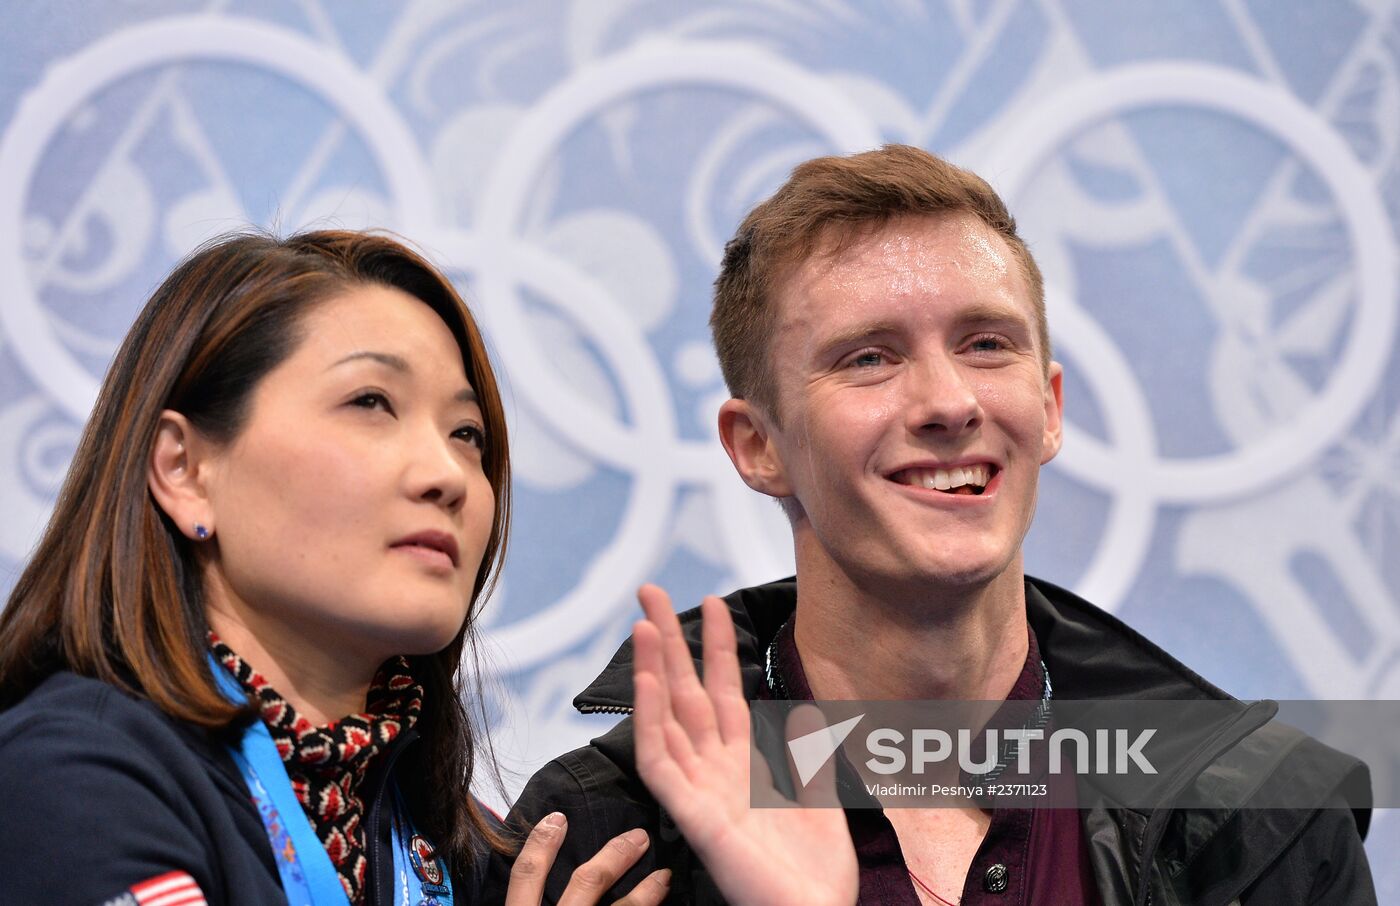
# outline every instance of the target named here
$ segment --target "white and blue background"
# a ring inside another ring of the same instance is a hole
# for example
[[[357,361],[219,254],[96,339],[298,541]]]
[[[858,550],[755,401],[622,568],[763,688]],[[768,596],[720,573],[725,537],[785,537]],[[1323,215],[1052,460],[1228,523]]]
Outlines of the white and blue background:
[[[724,243],[741,217],[803,159],[896,141],[921,145],[985,175],[1004,193],[1047,276],[1052,337],[1067,371],[1065,450],[1043,473],[1039,513],[1027,545],[1027,571],[1079,590],[1239,697],[1400,699],[1400,356],[1396,352],[1400,215],[1400,3],[1395,0],[530,0],[511,2],[272,0],[5,0],[0,28],[0,595],[7,593],[46,520],[102,373],[143,300],[176,261],[211,234],[238,227],[390,227],[415,241],[455,277],[486,330],[509,396],[517,511],[508,567],[486,615],[496,742],[513,792],[543,760],[598,733],[611,719],[578,717],[568,705],[630,630],[637,584],[659,580],[684,604],[790,572],[789,532],[779,510],[741,485],[714,439],[715,409],[726,395],[708,341],[709,290]],[[1369,846],[1383,902],[1400,903],[1400,814],[1378,813]]]

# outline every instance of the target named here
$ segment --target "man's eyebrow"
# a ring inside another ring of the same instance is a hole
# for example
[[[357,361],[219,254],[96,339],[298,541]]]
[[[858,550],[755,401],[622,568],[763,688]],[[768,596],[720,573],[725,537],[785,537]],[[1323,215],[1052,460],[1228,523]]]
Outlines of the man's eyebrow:
[[[879,323],[863,324],[843,330],[822,339],[819,349],[819,353],[824,354],[841,347],[859,344],[877,337],[898,333],[900,329],[892,323]]]
[[[1024,325],[1029,325],[1033,319],[1025,312],[1021,311],[1019,307],[990,303],[980,303],[960,313],[958,320],[964,324],[993,322],[998,323]]]
[[[382,364],[396,371],[407,374],[412,372],[412,368],[409,362],[402,357],[394,354],[371,351],[359,351],[346,356],[329,366],[328,370],[353,361],[368,359]],[[454,394],[453,401],[470,404],[475,404],[479,402],[479,398],[474,389],[468,386]]]

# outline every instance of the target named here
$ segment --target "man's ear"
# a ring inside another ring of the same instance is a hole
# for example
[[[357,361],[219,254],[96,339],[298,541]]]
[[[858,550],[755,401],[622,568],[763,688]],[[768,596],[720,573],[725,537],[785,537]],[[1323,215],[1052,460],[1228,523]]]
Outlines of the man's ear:
[[[1063,370],[1060,362],[1050,362],[1044,395],[1045,413],[1046,417],[1041,464],[1048,463],[1061,449],[1063,429]]]
[[[208,538],[215,530],[215,518],[207,487],[208,469],[205,460],[210,448],[208,442],[201,437],[183,414],[165,409],[161,414],[148,462],[147,484],[156,502],[182,533],[193,540],[202,541]]]
[[[794,494],[777,450],[770,421],[764,412],[747,400],[731,398],[721,406],[718,417],[719,438],[740,476],[750,488],[776,498],[790,497]]]

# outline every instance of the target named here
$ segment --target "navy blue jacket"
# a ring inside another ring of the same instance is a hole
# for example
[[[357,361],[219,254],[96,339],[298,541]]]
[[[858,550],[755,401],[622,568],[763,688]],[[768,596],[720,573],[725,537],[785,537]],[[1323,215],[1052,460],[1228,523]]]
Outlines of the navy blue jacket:
[[[170,718],[153,705],[100,681],[62,672],[49,677],[18,704],[0,715],[0,903],[100,905],[120,897],[133,885],[173,870],[185,871],[200,885],[210,906],[285,903],[268,838],[242,778],[221,739],[200,728]],[[392,880],[387,778],[395,764],[406,764],[418,738],[411,730],[399,736],[364,784],[370,868],[369,904],[392,904]],[[455,903],[469,904],[480,900],[464,879],[454,878]],[[405,794],[412,803],[411,783],[404,782]],[[407,782],[413,772],[400,771]]]

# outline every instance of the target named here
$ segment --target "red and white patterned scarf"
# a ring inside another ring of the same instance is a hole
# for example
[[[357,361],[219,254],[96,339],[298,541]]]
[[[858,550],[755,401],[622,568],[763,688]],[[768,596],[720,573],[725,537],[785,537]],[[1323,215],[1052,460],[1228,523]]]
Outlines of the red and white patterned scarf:
[[[367,866],[365,830],[361,824],[365,807],[358,790],[375,758],[404,730],[414,726],[422,710],[423,688],[413,677],[405,657],[392,658],[381,667],[369,690],[364,713],[350,715],[323,727],[314,726],[272,688],[268,681],[210,631],[208,640],[215,656],[257,702],[288,773],[295,794],[336,869],[351,903],[364,903]]]

